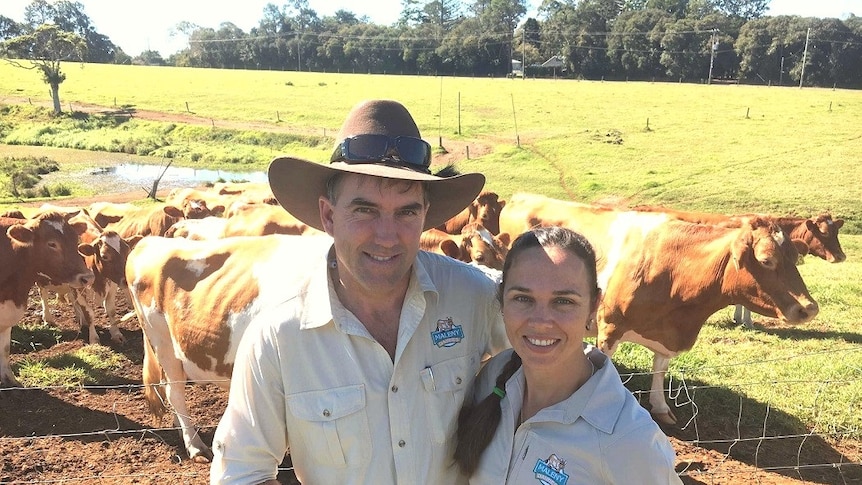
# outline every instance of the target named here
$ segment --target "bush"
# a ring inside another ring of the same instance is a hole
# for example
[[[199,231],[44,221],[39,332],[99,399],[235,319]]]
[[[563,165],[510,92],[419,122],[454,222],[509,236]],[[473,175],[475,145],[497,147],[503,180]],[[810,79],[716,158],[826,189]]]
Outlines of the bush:
[[[72,189],[65,185],[61,183],[54,186],[52,190],[54,196],[67,196],[72,195]]]

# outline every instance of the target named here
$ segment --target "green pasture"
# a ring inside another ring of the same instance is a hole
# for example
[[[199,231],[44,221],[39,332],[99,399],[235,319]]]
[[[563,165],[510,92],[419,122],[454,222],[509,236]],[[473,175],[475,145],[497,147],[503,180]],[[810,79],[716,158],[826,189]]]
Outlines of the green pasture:
[[[505,198],[524,190],[563,199],[659,204],[678,208],[730,213],[761,212],[810,216],[826,210],[845,220],[841,241],[849,260],[835,265],[808,256],[799,268],[822,311],[813,322],[792,329],[758,317],[755,331],[731,326],[732,308],[716,313],[704,328],[694,349],[670,362],[674,384],[685,383],[677,414],[682,421],[726,423],[731,436],[738,423],[767,434],[811,433],[862,438],[862,270],[862,91],[782,87],[399,76],[307,73],[69,64],[64,69],[68,76],[60,91],[64,109],[80,104],[194,116],[211,121],[192,125],[99,115],[54,118],[30,105],[48,102],[48,91],[36,73],[0,64],[0,142],[20,145],[0,145],[0,157],[39,145],[64,168],[102,162],[105,153],[56,151],[53,147],[108,150],[146,156],[155,164],[172,157],[177,165],[209,167],[243,163],[243,170],[265,167],[274,154],[289,153],[323,161],[328,158],[334,135],[347,110],[361,98],[396,98],[408,106],[431,145],[471,146],[471,159],[458,161],[459,170],[485,172],[489,188]],[[651,369],[651,355],[639,346],[624,344],[615,358],[622,368],[639,374]],[[635,390],[648,388],[648,377],[636,376],[628,385]]]

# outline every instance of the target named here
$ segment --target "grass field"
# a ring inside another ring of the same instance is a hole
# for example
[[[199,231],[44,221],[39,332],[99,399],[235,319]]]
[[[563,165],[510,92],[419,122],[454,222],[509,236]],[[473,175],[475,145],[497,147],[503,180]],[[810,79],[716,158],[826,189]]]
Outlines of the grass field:
[[[67,64],[68,80],[60,87],[64,109],[79,102],[155,111],[255,125],[255,129],[228,131],[230,148],[242,152],[241,133],[275,130],[322,137],[325,142],[247,147],[251,166],[264,168],[274,152],[301,150],[297,155],[326,160],[334,134],[347,110],[361,98],[398,98],[411,109],[425,138],[435,144],[440,139],[492,147],[491,154],[458,162],[461,171],[481,171],[488,176],[487,188],[506,198],[519,190],[581,201],[614,200],[729,213],[754,212],[811,215],[827,210],[845,221],[841,239],[849,260],[833,265],[809,256],[799,269],[822,310],[814,322],[796,329],[767,324],[754,331],[730,326],[730,310],[713,315],[693,350],[672,361],[671,372],[687,392],[697,390],[697,415],[736,424],[738,420],[767,434],[765,422],[777,423],[781,433],[818,433],[862,438],[862,288],[862,91],[743,86],[457,78],[268,72]],[[38,134],[50,121],[16,114],[14,123],[0,120],[3,137],[39,144],[86,147],[95,140],[121,136],[144,138],[164,127],[155,122],[132,121],[93,134],[85,122],[53,138]],[[47,101],[47,89],[35,73],[0,63],[0,105],[6,99]],[[651,355],[638,346],[625,345],[615,357],[625,369],[645,372],[651,368]],[[206,129],[198,127],[183,141],[165,139],[175,154],[187,153],[176,145],[200,143],[216,153],[226,142],[204,138]],[[207,157],[194,160],[177,155],[175,164],[207,165]],[[648,388],[646,377],[635,386]]]

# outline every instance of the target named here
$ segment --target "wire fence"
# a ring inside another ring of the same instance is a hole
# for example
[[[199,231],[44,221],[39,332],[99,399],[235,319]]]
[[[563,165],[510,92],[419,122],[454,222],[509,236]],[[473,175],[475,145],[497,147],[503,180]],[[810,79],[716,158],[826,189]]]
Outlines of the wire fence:
[[[717,385],[701,384],[696,380],[706,372],[739,366],[748,367],[764,364],[768,361],[739,361],[722,365],[669,371],[664,396],[679,417],[678,425],[669,433],[674,439],[678,457],[677,473],[689,483],[738,483],[742,476],[754,482],[780,475],[782,480],[815,483],[859,483],[862,479],[862,442],[859,429],[835,429],[817,422],[817,409],[837,398],[834,390],[859,383],[862,378],[862,369],[857,368],[845,378],[824,380],[812,379],[780,379],[744,380]],[[54,442],[85,441],[101,441],[108,444],[119,438],[154,439],[165,444],[164,433],[180,433],[177,427],[123,429],[129,419],[114,411],[115,427],[42,435],[11,436],[0,429],[0,450],[10,451],[37,445],[54,446]],[[73,483],[142,483],[146,481],[188,483],[207,483],[208,477],[205,471],[190,468],[188,472],[169,470],[141,473],[114,474],[82,469],[64,471],[62,478],[53,477],[21,479],[0,464],[0,484]],[[788,413],[772,402],[758,402],[748,396],[749,392],[767,389],[786,388],[796,386],[806,392],[815,422],[789,426],[782,424],[788,417]],[[67,394],[78,393],[77,404],[85,407],[88,393],[118,392],[133,395],[141,394],[144,385],[133,383],[118,385],[51,386],[20,389],[0,389],[0,405],[8,392],[49,393],[61,399]],[[769,363],[782,362],[791,365],[799,359],[825,354],[834,359],[850,361],[862,350],[862,346],[853,345],[849,347],[768,359]],[[622,372],[621,376],[628,387],[649,387],[637,385],[637,381],[652,378],[652,372]],[[860,413],[862,393],[854,392],[843,404],[850,413]],[[197,424],[201,433],[211,435],[218,420]],[[636,390],[632,393],[642,401],[648,399],[649,390]],[[716,421],[716,406],[724,407],[724,416]],[[188,458],[176,454],[172,459],[181,465]],[[219,384],[214,381],[198,381],[191,384]],[[291,474],[292,468],[282,467],[279,471]],[[736,407],[735,411],[728,415],[727,407]],[[735,424],[728,416],[735,415]],[[15,413],[11,408],[3,412]]]

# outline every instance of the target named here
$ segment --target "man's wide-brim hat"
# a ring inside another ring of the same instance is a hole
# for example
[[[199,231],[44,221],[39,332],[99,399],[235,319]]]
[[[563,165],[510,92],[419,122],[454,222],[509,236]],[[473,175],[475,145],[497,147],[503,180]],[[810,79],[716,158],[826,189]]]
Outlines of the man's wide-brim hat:
[[[319,197],[325,195],[327,181],[334,175],[340,173],[352,173],[401,180],[424,182],[428,186],[429,204],[424,229],[438,226],[459,213],[477,197],[484,185],[485,177],[478,173],[469,173],[448,177],[440,177],[431,174],[428,168],[405,162],[395,155],[378,160],[368,160],[356,162],[337,160],[326,165],[292,157],[278,157],[271,162],[268,171],[269,184],[276,199],[283,208],[305,224],[323,231],[319,210]],[[371,100],[359,103],[348,115],[336,139],[339,147],[345,139],[359,135],[384,135],[392,138],[401,137],[411,137],[422,140],[415,122],[405,107],[396,101],[386,100]]]

